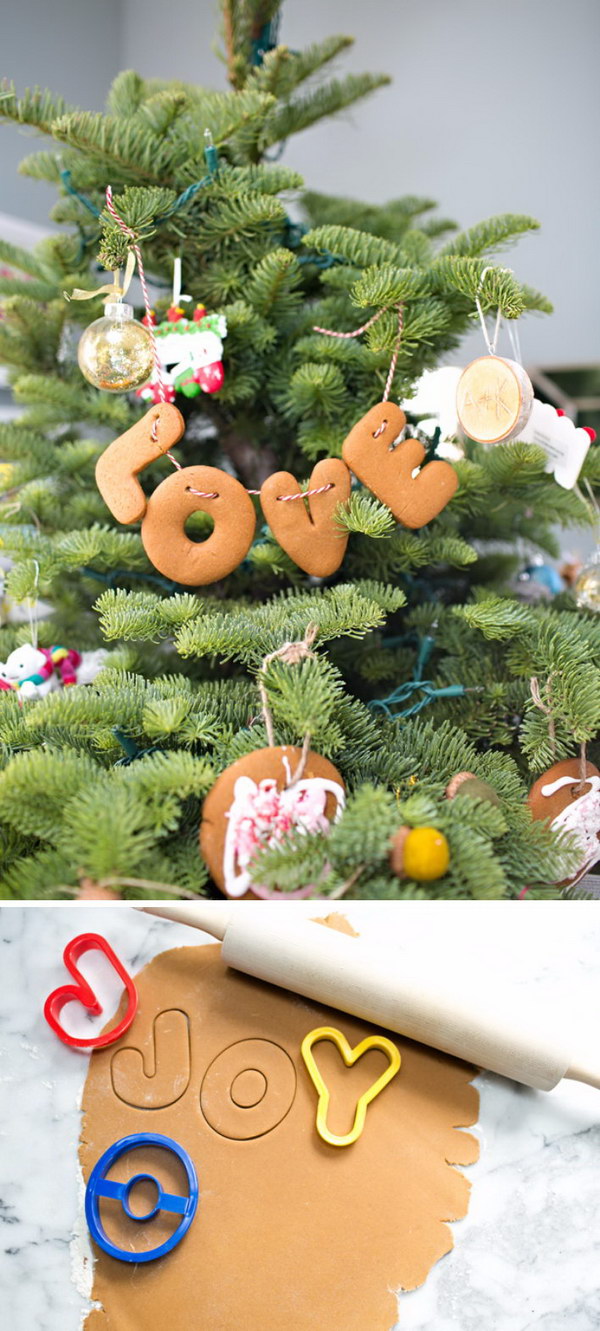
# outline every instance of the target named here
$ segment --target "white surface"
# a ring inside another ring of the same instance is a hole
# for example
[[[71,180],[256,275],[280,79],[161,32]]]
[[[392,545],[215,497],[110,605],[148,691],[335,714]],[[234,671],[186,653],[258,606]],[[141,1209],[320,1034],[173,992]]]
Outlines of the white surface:
[[[31,250],[36,244],[51,233],[50,228],[30,222],[23,218],[0,212],[0,237],[11,244]]]
[[[600,1323],[597,1274],[600,1251],[597,1216],[600,1175],[600,1093],[575,1083],[564,1083],[549,1095],[526,1090],[487,1074],[479,1077],[481,1162],[465,1172],[474,1185],[468,1218],[453,1226],[456,1249],[435,1268],[422,1290],[401,1297],[399,1331],[591,1331]],[[0,1143],[0,1284],[6,1328],[16,1331],[76,1331],[87,1304],[72,1282],[70,1248],[78,1227],[77,1141],[79,1126],[78,1104],[88,1059],[61,1045],[46,1027],[41,1011],[46,994],[67,979],[61,964],[62,948],[75,933],[102,932],[133,972],[164,948],[206,941],[205,935],[119,907],[4,906],[0,912],[0,1095],[2,1111]],[[593,903],[352,903],[345,912],[362,934],[384,939],[412,956],[421,951],[432,971],[451,948],[460,967],[503,967],[522,991],[524,1005],[531,987],[547,997],[550,1022],[554,1003],[570,1014],[584,1052],[597,1044],[600,920]],[[275,909],[315,915],[315,903],[288,903]]]

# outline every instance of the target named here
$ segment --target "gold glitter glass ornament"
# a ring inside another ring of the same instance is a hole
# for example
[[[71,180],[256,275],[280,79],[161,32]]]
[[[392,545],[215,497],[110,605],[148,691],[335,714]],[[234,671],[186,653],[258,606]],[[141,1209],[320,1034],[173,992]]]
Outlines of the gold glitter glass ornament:
[[[584,566],[577,578],[574,588],[575,598],[578,606],[582,609],[589,610],[597,613],[600,612],[600,551],[599,549]]]
[[[78,348],[78,363],[84,377],[96,388],[111,392],[124,392],[139,387],[150,377],[154,363],[154,353],[152,337],[148,329],[134,318],[132,306],[120,301],[106,303],[104,316],[91,323],[81,337]]]

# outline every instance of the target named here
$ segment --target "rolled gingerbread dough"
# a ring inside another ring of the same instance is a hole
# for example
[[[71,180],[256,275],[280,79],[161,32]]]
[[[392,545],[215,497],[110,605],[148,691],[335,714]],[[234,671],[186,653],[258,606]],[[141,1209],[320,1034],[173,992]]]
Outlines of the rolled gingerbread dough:
[[[86,1331],[325,1331],[391,1331],[398,1317],[396,1292],[421,1285],[434,1263],[454,1246],[448,1223],[466,1215],[470,1185],[452,1165],[473,1163],[479,1154],[476,1138],[457,1129],[477,1122],[478,1102],[473,1068],[392,1034],[402,1055],[401,1071],[369,1106],[364,1132],[355,1145],[340,1149],[323,1144],[315,1129],[316,1094],[300,1055],[302,1037],[318,1026],[335,1025],[354,1046],[373,1030],[367,1024],[226,969],[216,945],[165,951],[138,974],[139,1008],[134,1023],[118,1046],[92,1054],[84,1092],[80,1158],[86,1182],[98,1157],[118,1138],[143,1131],[169,1135],[187,1150],[195,1163],[200,1189],[199,1207],[190,1230],[169,1255],[145,1265],[123,1263],[97,1250],[92,1298],[100,1305],[87,1317]],[[331,1090],[329,1126],[341,1135],[351,1128],[357,1099],[385,1068],[385,1054],[373,1049],[347,1069],[334,1045],[320,1042],[314,1053]],[[102,1219],[111,1237],[132,1250],[153,1249],[171,1232],[178,1219],[165,1213],[144,1224],[126,1218],[118,1201],[102,1201]],[[180,1166],[161,1150],[140,1149],[125,1156],[108,1174],[121,1182],[147,1169],[168,1192],[188,1192]],[[129,1201],[136,1214],[150,1209],[156,1192],[149,1183],[134,1186]]]

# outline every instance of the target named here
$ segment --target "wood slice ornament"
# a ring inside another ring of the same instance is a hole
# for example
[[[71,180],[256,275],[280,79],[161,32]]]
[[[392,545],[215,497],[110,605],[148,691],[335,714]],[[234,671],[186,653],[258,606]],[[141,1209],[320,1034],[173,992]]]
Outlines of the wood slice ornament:
[[[476,359],[465,368],[457,386],[457,414],[462,429],[468,437],[485,444],[493,444],[517,438],[529,419],[533,405],[533,389],[530,379],[521,365],[511,359],[488,355]]]
[[[142,523],[141,537],[148,558],[163,575],[185,585],[198,586],[213,583],[233,572],[246,556],[254,538],[256,520],[253,504],[245,489],[236,479],[219,469],[206,466],[195,466],[180,470],[165,479],[150,497]],[[192,541],[185,533],[185,522],[196,511],[206,512],[214,521],[214,529],[208,538],[201,542]]]
[[[237,761],[222,773],[204,801],[200,831],[200,850],[214,881],[224,895],[234,898],[282,896],[286,898],[311,896],[316,888],[312,884],[290,893],[272,892],[250,882],[252,861],[260,851],[277,844],[295,829],[311,832],[326,832],[343,810],[345,799],[344,785],[340,774],[330,761],[309,750],[301,780],[294,782],[293,777],[302,756],[302,749],[290,746],[274,747],[259,749]]]
[[[572,832],[578,840],[581,850],[581,863],[575,874],[560,885],[575,885],[600,858],[600,771],[591,763],[585,763],[585,780],[582,784],[582,771],[579,759],[570,759],[555,764],[536,780],[529,794],[527,801],[533,817],[537,819],[549,819],[552,827]]]
[[[302,570],[315,577],[326,577],[335,572],[343,561],[348,541],[348,534],[335,523],[335,514],[339,504],[347,502],[350,494],[351,479],[348,467],[340,459],[326,458],[316,464],[310,478],[309,491],[322,489],[322,493],[313,494],[305,501],[297,496],[300,488],[292,473],[283,471],[272,474],[263,484],[261,490],[261,504],[265,518],[277,542]]]
[[[389,508],[398,522],[411,529],[417,529],[427,524],[443,510],[456,491],[458,484],[456,472],[448,462],[435,460],[421,468],[427,451],[417,439],[409,439],[391,448],[406,423],[405,414],[396,404],[386,401],[377,404],[353,427],[343,444],[342,455],[345,463],[375,496]],[[418,475],[412,474],[419,467]]]

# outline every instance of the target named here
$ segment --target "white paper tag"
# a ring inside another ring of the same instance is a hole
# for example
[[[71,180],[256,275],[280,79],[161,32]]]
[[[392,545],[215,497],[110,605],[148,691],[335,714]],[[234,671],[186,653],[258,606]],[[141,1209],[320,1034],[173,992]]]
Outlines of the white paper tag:
[[[456,392],[458,383],[462,374],[462,368],[458,366],[443,366],[433,371],[424,371],[417,385],[414,395],[401,403],[402,410],[424,417],[419,423],[419,429],[431,437],[438,426],[441,430],[441,441],[454,438],[461,433],[456,408]]]
[[[546,472],[553,473],[557,483],[564,488],[571,489],[576,483],[591,442],[590,436],[584,428],[575,426],[567,416],[559,416],[554,407],[534,399],[532,411],[527,423],[520,433],[519,437],[521,441],[541,446],[547,454]]]

